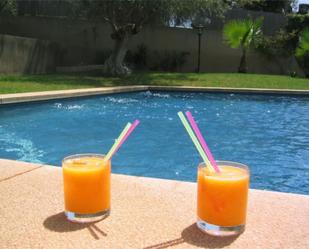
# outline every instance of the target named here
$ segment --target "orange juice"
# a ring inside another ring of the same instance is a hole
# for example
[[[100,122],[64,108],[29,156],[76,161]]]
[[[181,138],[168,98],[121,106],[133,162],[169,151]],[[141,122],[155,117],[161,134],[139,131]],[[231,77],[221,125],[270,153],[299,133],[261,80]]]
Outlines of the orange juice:
[[[198,186],[197,209],[197,213],[198,219],[208,224],[220,227],[244,227],[246,220],[246,216],[247,200],[249,184],[249,173],[248,169],[245,165],[229,162],[218,162],[221,173],[216,173],[211,169],[209,167],[199,166],[198,173]]]
[[[68,157],[63,160],[63,170],[64,190],[65,210],[75,217],[68,218],[75,221],[78,216],[83,218],[83,214],[86,217],[101,215],[104,213],[109,212],[110,208],[110,187],[111,165],[110,161],[105,161],[104,156],[89,154],[79,155]]]

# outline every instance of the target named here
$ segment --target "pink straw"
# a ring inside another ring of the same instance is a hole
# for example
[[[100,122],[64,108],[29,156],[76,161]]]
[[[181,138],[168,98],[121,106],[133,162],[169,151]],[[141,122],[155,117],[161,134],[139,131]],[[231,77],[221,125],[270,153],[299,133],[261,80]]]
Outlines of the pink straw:
[[[186,114],[187,117],[190,123],[198,138],[200,143],[208,158],[212,166],[216,172],[216,173],[220,173],[220,170],[209,149],[204,138],[203,137],[191,113],[192,112],[187,111]]]
[[[113,156],[125,141],[136,127],[140,122],[139,120],[135,120],[134,122],[129,129],[126,134],[118,145],[113,153],[112,153],[111,157]]]

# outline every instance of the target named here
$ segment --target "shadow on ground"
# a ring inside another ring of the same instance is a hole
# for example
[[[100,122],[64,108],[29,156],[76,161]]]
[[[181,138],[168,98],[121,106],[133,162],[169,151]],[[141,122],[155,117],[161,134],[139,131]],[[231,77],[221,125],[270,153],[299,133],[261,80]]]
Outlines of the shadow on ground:
[[[183,230],[181,236],[184,240],[186,243],[191,244],[198,247],[217,248],[222,248],[234,242],[239,236],[238,234],[237,236],[219,237],[211,236],[204,233],[198,229],[195,223],[188,227]]]
[[[51,231],[60,233],[64,233],[73,232],[78,230],[87,229],[94,239],[99,240],[101,236],[105,237],[107,236],[107,232],[106,234],[102,229],[98,227],[96,223],[100,222],[101,221],[86,223],[76,223],[68,221],[65,216],[64,212],[60,212],[62,213],[55,214],[46,218],[43,223],[44,227]]]
[[[185,243],[198,247],[209,248],[222,248],[227,246],[234,242],[238,237],[240,235],[236,236],[222,237],[216,237],[208,235],[204,233],[198,229],[195,223],[194,223],[183,230],[180,238],[172,239],[174,240],[165,241],[161,243],[145,247],[144,249],[161,249],[170,247]]]

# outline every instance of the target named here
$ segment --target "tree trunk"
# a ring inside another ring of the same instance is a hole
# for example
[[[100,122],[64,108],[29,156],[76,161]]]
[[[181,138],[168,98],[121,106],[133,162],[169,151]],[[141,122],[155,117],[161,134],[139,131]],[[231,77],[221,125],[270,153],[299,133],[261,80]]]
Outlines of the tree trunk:
[[[298,66],[300,70],[301,71],[302,71],[304,75],[302,75],[301,72],[299,76],[305,76],[305,78],[309,78],[309,55],[305,55],[305,56],[301,58],[298,57],[294,57],[297,65],[298,65]],[[291,58],[293,58],[292,56]]]
[[[114,48],[112,53],[109,58],[105,61],[103,68],[103,72],[105,75],[116,76],[124,76],[130,74],[131,72],[129,68],[125,66],[123,62],[127,51],[127,47],[130,36],[129,34],[126,34],[120,37],[116,37],[114,40]]]
[[[305,55],[302,59],[301,68],[302,69],[304,73],[306,78],[309,78],[309,55]]]
[[[239,73],[247,73],[247,51],[244,47],[242,50],[242,54],[239,67],[238,70]]]

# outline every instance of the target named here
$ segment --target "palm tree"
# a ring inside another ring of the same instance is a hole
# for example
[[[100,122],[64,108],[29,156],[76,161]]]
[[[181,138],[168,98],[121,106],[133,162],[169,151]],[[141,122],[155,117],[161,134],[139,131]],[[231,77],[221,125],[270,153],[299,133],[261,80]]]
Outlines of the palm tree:
[[[247,52],[250,47],[254,47],[257,39],[259,39],[262,34],[261,25],[262,27],[263,18],[260,18],[256,20],[249,19],[241,20],[233,20],[229,22],[224,25],[223,32],[224,38],[227,44],[232,48],[241,48],[242,54],[239,67],[237,72],[243,73],[247,73]]]
[[[309,28],[307,28],[301,32],[300,41],[298,46],[296,50],[296,56],[299,57],[303,57],[307,54],[309,54]]]
[[[298,61],[300,65],[303,69],[306,76],[307,77],[309,77],[309,28],[307,28],[302,31],[299,39],[299,43],[297,48],[296,49],[296,54],[295,52],[296,58],[297,56],[299,60]]]

